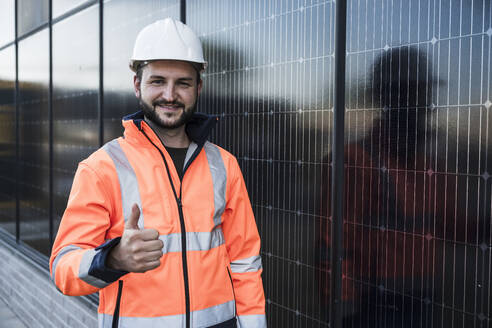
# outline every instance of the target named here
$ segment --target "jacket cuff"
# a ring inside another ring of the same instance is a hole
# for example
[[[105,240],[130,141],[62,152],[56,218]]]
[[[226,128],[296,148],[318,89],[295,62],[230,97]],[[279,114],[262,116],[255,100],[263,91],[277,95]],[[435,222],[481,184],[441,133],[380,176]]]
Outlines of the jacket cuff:
[[[89,269],[89,275],[100,279],[108,283],[111,283],[118,280],[118,279],[129,272],[123,271],[112,269],[106,266],[106,260],[108,255],[112,248],[116,246],[120,241],[121,237],[117,237],[108,241],[101,245],[96,248],[96,253]]]

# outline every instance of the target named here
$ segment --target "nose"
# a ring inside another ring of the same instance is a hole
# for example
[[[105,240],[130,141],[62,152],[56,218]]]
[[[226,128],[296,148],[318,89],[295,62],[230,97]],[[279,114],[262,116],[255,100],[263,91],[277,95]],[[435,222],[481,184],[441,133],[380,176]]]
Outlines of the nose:
[[[167,102],[173,102],[176,100],[176,96],[175,87],[174,83],[167,83],[163,86],[161,95],[163,99]]]

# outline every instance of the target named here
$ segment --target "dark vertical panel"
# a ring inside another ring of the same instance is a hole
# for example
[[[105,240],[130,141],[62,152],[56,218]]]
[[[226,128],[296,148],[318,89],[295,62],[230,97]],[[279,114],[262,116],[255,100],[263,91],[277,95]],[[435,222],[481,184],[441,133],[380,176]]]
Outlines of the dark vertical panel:
[[[204,85],[197,110],[220,116],[220,120],[213,133],[213,140],[236,156],[242,169],[253,207],[262,241],[263,278],[267,300],[267,318],[270,327],[327,327],[329,323],[330,269],[330,224],[328,211],[329,195],[328,173],[333,100],[333,64],[335,4],[331,1],[194,1],[187,0],[187,23],[200,35],[209,65],[203,76]]]
[[[15,235],[16,221],[16,213],[15,208],[16,204],[14,191],[16,186],[15,176],[16,144],[15,105],[15,82],[16,78],[15,65],[15,46],[13,45],[0,51],[0,227]]]
[[[331,238],[332,242],[331,261],[331,297],[330,301],[331,309],[331,327],[342,328],[343,307],[342,290],[343,285],[342,276],[343,240],[344,173],[344,145],[345,123],[345,85],[346,63],[346,26],[347,4],[346,0],[339,0],[336,4],[336,16],[335,57],[334,115],[333,120],[333,160],[331,188],[332,224]]]
[[[134,95],[133,86],[133,73],[128,67],[132,52],[135,39],[139,31],[145,26],[157,20],[167,17],[180,18],[180,0],[145,0],[136,2],[131,0],[110,0],[104,2],[104,30],[103,37],[105,41],[103,74],[104,78],[104,141],[108,141],[121,135],[123,130],[121,124],[122,117],[139,110],[137,101]]]
[[[17,0],[17,29],[18,27],[17,35],[21,36],[28,32],[41,26],[42,25],[47,23],[49,18],[49,0]]]
[[[49,29],[45,29],[19,42],[19,53],[18,57],[19,67],[18,75],[19,83],[18,115],[19,123],[19,147],[18,168],[20,235],[20,239],[35,249],[46,255],[50,253],[49,236],[49,109],[48,103],[49,93]]]
[[[3,31],[0,34],[0,47],[6,44],[15,40],[15,0],[5,0],[0,3],[0,31]]]
[[[99,109],[98,105],[99,95],[99,5],[94,5],[53,25],[53,167],[54,227],[56,232],[62,215],[65,209],[73,178],[78,163],[87,157],[99,147]]]
[[[490,136],[490,38],[492,33],[487,33],[491,14],[489,1],[401,0],[369,1],[351,0],[349,4],[347,123],[345,211],[344,243],[345,253],[343,263],[344,327],[488,327],[492,318],[490,302],[491,276],[490,156],[492,146]],[[368,14],[367,9],[382,4],[383,10]],[[381,29],[371,29],[375,21]]]

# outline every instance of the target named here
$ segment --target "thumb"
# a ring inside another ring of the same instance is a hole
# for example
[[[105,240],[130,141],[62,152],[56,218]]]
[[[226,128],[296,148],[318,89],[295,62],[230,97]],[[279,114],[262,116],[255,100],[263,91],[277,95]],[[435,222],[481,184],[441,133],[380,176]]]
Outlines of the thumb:
[[[125,223],[125,229],[134,229],[138,230],[139,229],[138,224],[138,220],[140,216],[140,210],[137,204],[133,204],[132,209],[131,215]]]

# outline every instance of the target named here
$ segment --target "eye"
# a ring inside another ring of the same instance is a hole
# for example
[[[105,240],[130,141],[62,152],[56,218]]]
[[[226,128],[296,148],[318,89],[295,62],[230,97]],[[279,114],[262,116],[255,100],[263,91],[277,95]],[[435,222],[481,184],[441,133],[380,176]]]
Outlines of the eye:
[[[149,83],[151,84],[156,85],[161,85],[163,82],[163,80],[153,80]]]
[[[185,87],[190,87],[191,85],[191,84],[187,82],[182,81],[178,83],[180,86]]]

